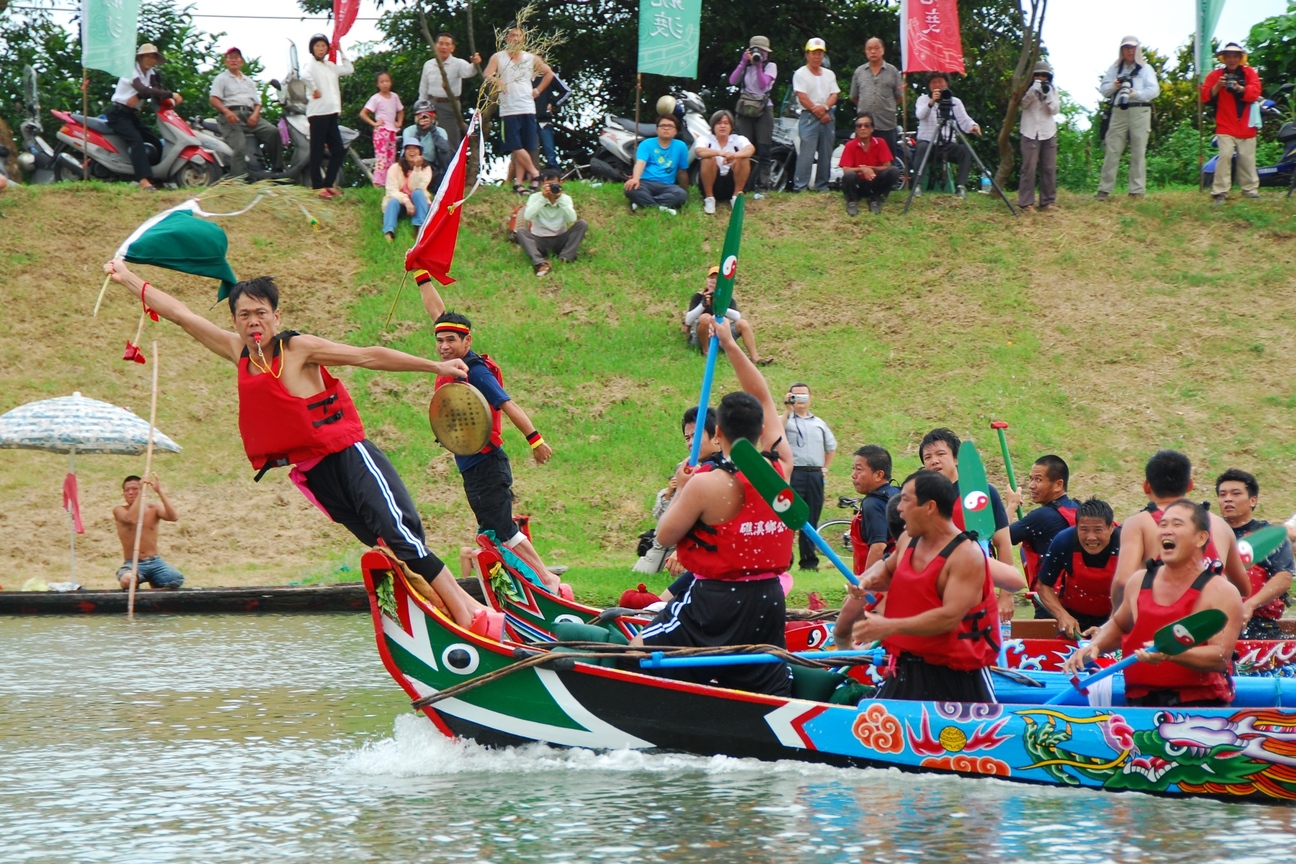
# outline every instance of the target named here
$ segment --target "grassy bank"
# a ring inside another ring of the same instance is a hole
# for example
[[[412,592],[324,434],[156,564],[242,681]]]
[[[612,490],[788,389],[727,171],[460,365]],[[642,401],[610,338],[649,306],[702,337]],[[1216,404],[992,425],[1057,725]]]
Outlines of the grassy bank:
[[[1264,515],[1284,518],[1296,499],[1289,371],[1294,361],[1287,304],[1296,268],[1291,211],[1276,194],[1214,210],[1195,192],[1166,191],[1136,203],[1063,196],[1061,211],[1013,220],[997,201],[925,196],[905,218],[896,202],[879,218],[847,219],[837,195],[784,195],[749,203],[737,297],[775,363],[766,373],[778,394],[793,381],[807,381],[844,450],[828,480],[829,499],[850,492],[848,452],[867,442],[888,446],[901,474],[917,466],[916,444],[927,429],[944,424],[980,441],[993,481],[1003,483],[1002,464],[987,421],[1006,419],[1019,473],[1039,453],[1058,452],[1072,464],[1074,495],[1103,494],[1123,516],[1139,507],[1142,462],[1158,446],[1177,446],[1193,456],[1199,489],[1232,464],[1258,473]],[[728,211],[709,219],[694,205],[678,217],[628,213],[618,188],[571,185],[577,208],[592,226],[580,261],[539,280],[503,233],[516,196],[484,189],[467,205],[447,304],[474,319],[475,346],[500,360],[508,390],[556,448],[550,464],[535,467],[518,432],[506,430],[521,512],[531,513],[538,546],[549,562],[569,564],[578,595],[604,602],[632,583],[635,535],[649,526],[651,498],[682,451],[678,417],[697,396],[703,359],[685,345],[677,320],[719,253]],[[116,359],[138,313],[123,296],[91,321],[97,265],[160,201],[117,188],[78,193],[53,189],[9,196],[2,209],[35,229],[0,237],[0,265],[11,312],[0,322],[1,407],[76,389],[146,411],[147,374]],[[176,556],[202,584],[214,584],[255,562],[268,579],[327,578],[357,555],[354,543],[301,504],[282,476],[253,486],[235,436],[232,375],[170,326],[157,329],[168,359],[158,425],[187,447],[164,461],[178,498],[198,496],[174,537],[184,542]],[[407,284],[390,327],[382,327],[402,273],[409,223],[390,247],[380,236],[376,192],[365,191],[332,206],[336,217],[318,233],[256,215],[227,222],[237,273],[278,273],[287,299],[284,324],[359,344],[377,343],[431,356],[434,342],[416,292]],[[425,415],[433,381],[419,376],[358,371],[349,378],[372,438],[389,452],[423,509],[433,546],[448,557],[470,539],[471,521],[452,459],[432,442]],[[35,555],[56,571],[67,544],[57,498],[60,458],[0,452],[3,549],[11,570]],[[98,456],[87,479],[108,489],[93,504],[108,507],[128,461]],[[200,280],[150,273],[204,309],[214,290]],[[116,558],[111,537],[89,553],[96,567]],[[797,585],[836,593],[838,580],[823,573]],[[733,388],[733,375],[721,363],[716,393]]]

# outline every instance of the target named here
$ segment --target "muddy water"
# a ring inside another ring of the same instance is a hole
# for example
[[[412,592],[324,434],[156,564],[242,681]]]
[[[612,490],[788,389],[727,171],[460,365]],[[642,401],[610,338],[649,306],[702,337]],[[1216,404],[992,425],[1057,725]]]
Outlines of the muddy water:
[[[533,747],[499,752],[447,741],[415,714],[378,662],[367,615],[320,616],[101,618],[0,619],[0,861],[211,862],[349,861],[582,862],[938,862],[951,861],[1262,863],[1292,862],[1296,809],[1171,800],[802,765],[633,753],[598,754]]]

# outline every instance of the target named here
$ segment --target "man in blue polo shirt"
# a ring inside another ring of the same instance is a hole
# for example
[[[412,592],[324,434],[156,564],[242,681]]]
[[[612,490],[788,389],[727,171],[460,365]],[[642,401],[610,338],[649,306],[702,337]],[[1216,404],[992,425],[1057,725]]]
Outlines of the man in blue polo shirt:
[[[641,142],[638,148],[632,176],[624,183],[625,195],[630,201],[632,210],[655,206],[672,216],[688,199],[687,170],[689,166],[688,147],[677,138],[680,130],[680,120],[672,114],[657,118],[657,137]]]
[[[479,355],[472,351],[471,321],[461,314],[447,311],[438,291],[424,270],[414,274],[420,286],[425,309],[435,322],[435,337],[439,356],[446,359],[461,359],[468,367],[468,382],[479,390],[491,407],[492,427],[488,444],[478,454],[454,457],[463,479],[466,496],[478,522],[479,530],[492,530],[500,546],[508,548],[529,565],[552,592],[570,595],[570,588],[562,592],[558,577],[549,571],[524,533],[518,529],[512,514],[512,475],[509,459],[502,447],[502,416],[506,415],[529,442],[536,465],[542,465],[550,459],[552,451],[522,408],[515,403],[503,388],[501,370],[488,355]],[[437,378],[438,388],[451,379]]]

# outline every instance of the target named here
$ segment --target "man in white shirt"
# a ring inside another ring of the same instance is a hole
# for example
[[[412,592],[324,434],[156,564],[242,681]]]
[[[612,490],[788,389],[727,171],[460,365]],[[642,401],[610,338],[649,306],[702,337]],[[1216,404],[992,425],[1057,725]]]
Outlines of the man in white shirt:
[[[508,30],[506,36],[506,49],[492,56],[484,72],[485,79],[496,86],[499,100],[499,113],[503,127],[504,149],[511,154],[510,174],[513,178],[513,189],[520,194],[527,192],[526,181],[539,179],[539,172],[531,156],[538,146],[538,132],[535,113],[535,99],[552,82],[553,72],[543,59],[523,50],[525,38],[521,29],[515,26]],[[542,76],[539,84],[533,87],[533,78]]]
[[[465,127],[460,99],[464,82],[480,74],[481,56],[475,52],[467,61],[454,56],[456,45],[451,34],[443,32],[438,35],[435,45],[435,56],[423,65],[419,87],[419,100],[432,102],[436,109],[437,125],[444,130],[451,145],[452,152],[458,148]]]
[[[751,170],[751,160],[756,151],[755,147],[746,137],[734,133],[734,116],[727,109],[714,112],[710,120],[711,133],[700,137],[696,142],[695,155],[699,160],[699,181],[704,197],[704,213],[714,215],[717,198],[730,203],[737,192],[745,189]]]
[[[541,175],[541,190],[528,198],[521,219],[526,225],[516,230],[518,244],[531,259],[536,277],[543,277],[550,272],[551,266],[546,259],[546,253],[557,251],[559,260],[570,263],[575,260],[588,227],[587,221],[577,218],[571,197],[562,191],[560,170],[547,168]]]
[[[935,146],[937,154],[946,161],[957,160],[956,196],[966,198],[966,186],[972,159],[971,150],[960,141],[952,129],[948,127],[947,120],[957,124],[958,129],[967,134],[981,135],[980,128],[966,111],[962,101],[949,92],[949,78],[943,73],[934,73],[929,80],[929,93],[919,97],[916,103],[916,116],[919,120],[915,164],[924,166],[924,178],[920,178],[916,191],[920,195],[925,176],[931,176],[931,158],[923,159],[928,150]]]
[[[810,38],[805,47],[806,65],[798,69],[793,76],[794,91],[802,109],[798,122],[800,145],[794,176],[794,191],[802,191],[809,185],[811,170],[818,156],[815,191],[827,191],[831,172],[831,157],[835,142],[834,110],[840,90],[834,72],[822,66],[827,44],[820,38]]]
[[[259,90],[255,81],[241,72],[245,61],[239,48],[231,47],[224,54],[226,70],[215,77],[210,90],[209,103],[219,114],[217,121],[224,140],[232,149],[231,176],[238,177],[246,175],[247,133],[251,133],[263,149],[265,165],[276,171],[282,171],[282,142],[278,128],[261,117],[262,104]]]
[[[824,503],[824,481],[837,450],[837,441],[825,421],[810,412],[810,387],[802,381],[790,385],[784,401],[785,413],[782,417],[786,439],[793,453],[793,468],[789,483],[810,509],[808,523],[812,528],[817,527]],[[801,570],[817,570],[819,565],[818,554],[814,543],[801,533],[799,539],[799,566]]]
[[[1110,118],[1105,139],[1105,154],[1096,199],[1105,201],[1114,190],[1121,157],[1127,144],[1130,150],[1128,192],[1132,198],[1141,198],[1145,194],[1146,182],[1145,154],[1151,127],[1151,102],[1161,93],[1155,72],[1142,54],[1138,37],[1126,36],[1121,43],[1119,59],[1109,67],[1103,76],[1099,89],[1103,97],[1112,100],[1108,109]]]
[[[143,103],[153,100],[159,103],[168,97],[178,106],[182,101],[181,95],[164,89],[155,67],[166,61],[153,44],[145,42],[138,50],[132,75],[118,80],[106,118],[107,124],[125,141],[133,169],[133,177],[142,189],[153,190],[152,171],[145,144],[152,144],[159,155],[162,149],[162,142],[143,122],[140,109]]]
[[[1020,135],[1022,162],[1018,194],[1018,206],[1025,212],[1031,212],[1035,204],[1035,190],[1037,167],[1039,174],[1040,197],[1039,210],[1044,211],[1053,207],[1056,199],[1057,115],[1060,110],[1060,100],[1057,89],[1053,84],[1053,69],[1046,61],[1039,61],[1033,71],[1033,82],[1022,98]]]

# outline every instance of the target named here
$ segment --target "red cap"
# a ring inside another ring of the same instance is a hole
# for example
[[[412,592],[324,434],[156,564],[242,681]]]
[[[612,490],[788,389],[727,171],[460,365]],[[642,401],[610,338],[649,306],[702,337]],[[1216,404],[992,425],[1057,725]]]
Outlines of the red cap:
[[[223,56],[227,56],[232,53],[237,54],[241,57],[243,56],[241,50],[237,47],[232,46],[225,51]]]

